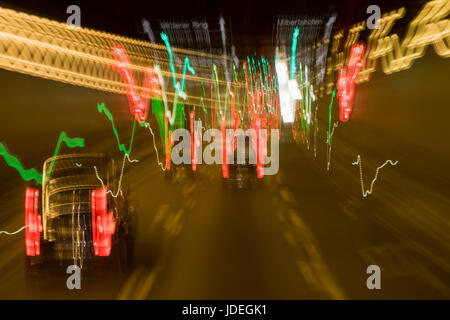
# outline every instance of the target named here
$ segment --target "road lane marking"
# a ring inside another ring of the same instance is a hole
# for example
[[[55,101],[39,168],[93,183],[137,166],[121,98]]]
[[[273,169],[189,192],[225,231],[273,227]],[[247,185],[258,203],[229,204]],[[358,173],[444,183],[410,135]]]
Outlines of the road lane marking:
[[[285,221],[284,215],[283,215],[282,211],[277,211],[277,215],[276,213],[277,218],[281,221],[280,222],[284,223]]]
[[[156,224],[161,221],[162,221],[164,217],[168,211],[169,209],[169,205],[165,204],[164,204],[160,206],[157,211],[152,222],[152,224]]]
[[[321,285],[321,289],[329,294],[330,298],[339,300],[346,299],[346,295],[341,287],[338,284],[333,277],[325,262],[321,256],[319,251],[315,243],[316,242],[310,230],[298,215],[296,211],[291,209],[288,213],[293,224],[296,226],[303,241],[302,243],[311,262],[310,266]]]
[[[292,198],[287,189],[285,188],[284,188],[280,190],[280,193],[283,200],[288,203],[291,202]]]
[[[180,225],[182,228],[182,224],[179,221],[184,211],[185,210],[181,209],[177,212],[177,214],[170,213],[167,218],[164,225],[165,230],[170,233],[168,234],[171,236],[176,235],[178,230],[181,230]]]
[[[131,298],[131,294],[132,290],[135,286],[136,281],[138,280],[140,275],[142,271],[142,267],[138,266],[129,277],[121,288],[117,297],[118,300],[126,300]]]
[[[284,234],[284,236],[287,242],[290,246],[294,248],[297,245],[293,235],[291,232],[287,231],[285,231]]]
[[[156,277],[156,271],[152,270],[150,273],[145,279],[142,283],[140,289],[135,296],[137,300],[142,300],[146,299],[151,290],[153,286],[154,281]]]
[[[347,201],[341,201],[343,202],[339,202],[338,205],[342,212],[348,217],[353,220],[358,220],[358,216],[354,213],[352,211],[350,208],[350,203]]]
[[[320,289],[320,286],[317,279],[309,266],[306,262],[302,260],[298,260],[297,263],[298,266],[300,271],[304,278],[309,284],[317,289]]]

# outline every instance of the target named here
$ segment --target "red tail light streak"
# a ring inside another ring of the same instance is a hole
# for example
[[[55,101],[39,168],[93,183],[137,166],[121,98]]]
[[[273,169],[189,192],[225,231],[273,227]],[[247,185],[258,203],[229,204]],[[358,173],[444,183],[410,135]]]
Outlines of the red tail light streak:
[[[152,67],[147,67],[143,83],[143,89],[140,94],[136,91],[137,86],[135,78],[130,68],[132,65],[125,49],[120,46],[112,48],[112,52],[117,60],[115,67],[121,76],[126,85],[127,96],[129,101],[130,112],[134,115],[139,122],[144,122],[147,120],[149,109],[149,100],[151,95],[161,95],[159,80]]]
[[[107,191],[106,187],[101,189],[92,191],[91,194],[92,227],[92,233],[94,249],[94,254],[97,256],[109,256],[111,251],[111,238],[115,231],[115,223],[113,215],[113,212],[107,212]]]
[[[27,187],[25,193],[25,238],[26,256],[40,256],[40,235],[42,231],[41,217],[38,213],[39,194],[39,190]]]
[[[225,178],[229,178],[229,167],[226,160],[227,155],[226,144],[227,146],[226,135],[226,127],[225,118],[222,118],[221,124],[222,144],[222,169],[223,177]]]
[[[346,122],[350,119],[350,115],[352,111],[353,101],[354,96],[355,92],[355,82],[357,78],[359,73],[364,66],[364,60],[361,60],[365,50],[365,45],[361,44],[356,44],[352,47],[347,64],[347,65],[339,70],[339,75],[338,79],[337,84],[338,91],[337,96],[339,99],[340,115],[340,119],[342,122]]]

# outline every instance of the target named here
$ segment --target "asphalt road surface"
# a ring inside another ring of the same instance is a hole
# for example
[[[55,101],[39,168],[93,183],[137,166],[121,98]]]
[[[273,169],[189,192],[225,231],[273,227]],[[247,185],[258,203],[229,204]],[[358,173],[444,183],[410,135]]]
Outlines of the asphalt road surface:
[[[450,174],[448,169],[450,140],[448,125],[450,101],[448,94],[449,60],[440,58],[429,48],[425,57],[416,60],[411,69],[390,75],[377,72],[368,83],[357,85],[352,119],[347,123],[340,123],[333,133],[329,166],[327,171],[327,138],[329,97],[319,100],[317,136],[311,135],[309,141],[285,142],[280,145],[280,169],[277,175],[265,177],[261,186],[246,190],[227,190],[222,186],[220,166],[200,165],[196,174],[180,168],[171,180],[165,178],[157,163],[151,135],[143,129],[138,129],[131,157],[140,161],[126,164],[124,176],[130,199],[136,208],[136,243],[134,264],[130,274],[82,284],[82,291],[71,291],[66,288],[64,275],[56,275],[36,291],[29,290],[24,279],[24,233],[0,236],[0,299],[35,298],[182,299],[361,299],[450,298]],[[121,140],[128,146],[132,122],[125,97],[67,85],[1,70],[0,141],[29,168],[33,167],[41,171],[44,160],[52,155],[59,133],[64,130],[71,137],[84,137],[86,147],[78,150],[63,147],[63,153],[102,151],[121,159],[110,123],[103,114],[97,113],[97,103],[104,102],[114,116]],[[26,184],[17,172],[0,159],[0,230],[13,231],[24,225],[23,203]],[[368,290],[366,268],[373,264],[381,267],[381,290]],[[388,164],[380,169],[371,194],[363,198],[359,167],[353,164],[359,154],[362,160],[363,188],[368,191],[378,168],[388,160],[399,161],[395,166]],[[335,103],[332,123],[338,121],[338,107]],[[149,120],[156,127],[154,117]]]

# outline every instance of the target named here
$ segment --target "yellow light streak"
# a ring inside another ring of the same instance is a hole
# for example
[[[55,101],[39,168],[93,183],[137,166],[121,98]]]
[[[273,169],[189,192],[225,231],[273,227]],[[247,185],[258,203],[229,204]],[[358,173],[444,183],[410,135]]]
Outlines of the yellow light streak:
[[[85,28],[69,28],[66,23],[58,22],[8,9],[0,8],[0,68],[84,87],[125,95],[127,86],[113,67],[117,62],[111,52],[112,47],[120,45],[126,49],[131,61],[130,69],[136,77],[137,83],[141,83],[147,67],[155,65],[154,52],[158,54],[158,64],[162,75],[167,83],[171,83],[172,74],[169,64],[169,57],[165,46]],[[211,74],[212,67],[205,66],[194,66],[197,71],[196,75],[185,74],[186,82],[197,83],[200,88],[200,82],[210,84],[213,80],[209,77],[202,77],[198,74]],[[185,49],[172,48],[173,53],[182,57],[199,57],[223,61],[224,57]],[[206,101],[212,101],[200,95],[192,94],[199,90],[191,90],[185,103],[202,107]],[[176,94],[171,85],[166,93],[168,101],[173,102]],[[148,96],[151,91],[137,85],[136,90]],[[217,84],[225,89],[228,82],[218,79]],[[181,79],[183,75],[177,72],[174,77]],[[223,74],[223,68],[219,66],[219,72]],[[233,86],[241,86],[235,82]],[[182,69],[180,65],[178,70]]]

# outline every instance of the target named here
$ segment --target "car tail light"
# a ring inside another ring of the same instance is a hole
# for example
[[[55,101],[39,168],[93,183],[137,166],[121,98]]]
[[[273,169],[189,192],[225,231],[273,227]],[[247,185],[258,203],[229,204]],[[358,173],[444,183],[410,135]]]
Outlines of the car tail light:
[[[267,141],[265,139],[266,137],[261,134],[260,130],[261,124],[260,119],[256,119],[257,144],[257,176],[258,179],[262,179],[264,176],[264,156],[266,155],[267,151],[264,147],[267,145]]]
[[[223,177],[225,178],[229,178],[229,168],[227,162],[227,152],[226,143],[227,145],[226,136],[226,127],[225,118],[222,118],[221,124],[222,142],[222,169]]]
[[[25,194],[25,236],[26,256],[36,256],[40,255],[40,233],[42,232],[41,217],[38,213],[39,194],[39,190],[28,187],[27,186]]]
[[[115,223],[113,215],[113,212],[107,213],[107,197],[106,186],[105,188],[94,190],[91,193],[92,226],[93,243],[94,247],[94,252],[95,256],[109,256],[111,251],[111,238],[115,231]]]
[[[172,132],[168,127],[168,118],[166,114],[164,119],[165,123],[165,147],[166,159],[165,157],[166,163],[166,170],[169,171],[171,167],[171,152],[170,147],[171,149],[171,145],[172,137],[171,139]]]
[[[190,121],[191,145],[191,160],[192,170],[195,171],[196,171],[197,163],[196,164],[197,157],[196,153],[197,147],[196,149],[197,143],[196,145],[197,139],[195,138],[199,138],[195,135],[194,130],[194,120],[195,122],[194,115],[194,111],[191,111],[190,116]]]

